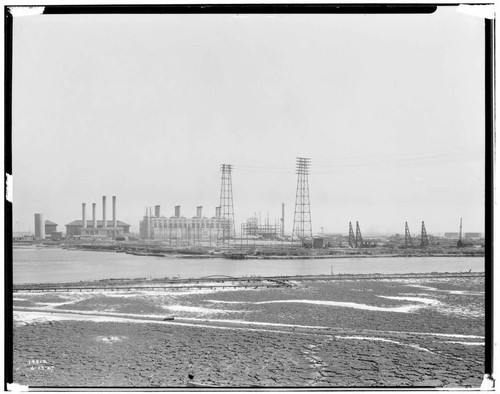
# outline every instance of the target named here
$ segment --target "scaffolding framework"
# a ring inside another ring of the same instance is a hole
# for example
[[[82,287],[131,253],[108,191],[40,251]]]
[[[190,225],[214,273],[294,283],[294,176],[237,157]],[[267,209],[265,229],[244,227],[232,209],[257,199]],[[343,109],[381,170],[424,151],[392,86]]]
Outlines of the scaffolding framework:
[[[292,240],[297,239],[302,242],[306,239],[310,239],[312,242],[312,229],[310,205],[308,176],[311,160],[308,158],[297,157],[296,162],[297,185],[294,218],[292,236]]]
[[[281,224],[257,224],[252,222],[248,222],[241,225],[241,232],[242,230],[241,237],[243,238],[248,236],[252,236],[261,237],[265,239],[277,239],[281,234]]]
[[[221,222],[218,231],[218,243],[225,245],[230,243],[230,240],[235,238],[234,209],[233,201],[232,182],[231,174],[232,172],[232,165],[228,164],[221,164],[221,181],[220,202]]]

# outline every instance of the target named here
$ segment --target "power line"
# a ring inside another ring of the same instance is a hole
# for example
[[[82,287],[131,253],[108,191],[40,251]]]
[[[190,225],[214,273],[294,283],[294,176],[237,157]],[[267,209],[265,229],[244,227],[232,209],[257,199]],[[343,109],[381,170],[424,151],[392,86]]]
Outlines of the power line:
[[[467,161],[483,159],[483,152],[479,149],[465,149],[460,149],[440,151],[416,153],[402,153],[387,155],[351,156],[323,157],[316,157],[312,158],[315,164],[315,173],[322,173],[335,172],[357,168],[378,166],[382,165],[389,166],[425,167],[448,164],[460,161]],[[291,167],[271,166],[263,166],[237,165],[233,167],[243,171],[275,173],[289,173]]]

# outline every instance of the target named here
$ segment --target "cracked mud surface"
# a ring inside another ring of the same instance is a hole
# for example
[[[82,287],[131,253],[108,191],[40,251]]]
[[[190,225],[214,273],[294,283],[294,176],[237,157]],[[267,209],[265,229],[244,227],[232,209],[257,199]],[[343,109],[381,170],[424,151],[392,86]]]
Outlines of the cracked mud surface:
[[[137,387],[388,387],[479,387],[482,381],[484,360],[484,278],[410,280],[320,282],[301,284],[289,289],[220,291],[177,294],[141,292],[110,296],[106,294],[15,294],[14,377],[16,382],[30,386],[59,387],[77,386],[104,387],[130,386]],[[373,308],[399,308],[397,313]],[[162,321],[162,316],[175,316],[175,321]],[[303,300],[323,303],[309,304]],[[362,306],[354,308],[347,302]]]

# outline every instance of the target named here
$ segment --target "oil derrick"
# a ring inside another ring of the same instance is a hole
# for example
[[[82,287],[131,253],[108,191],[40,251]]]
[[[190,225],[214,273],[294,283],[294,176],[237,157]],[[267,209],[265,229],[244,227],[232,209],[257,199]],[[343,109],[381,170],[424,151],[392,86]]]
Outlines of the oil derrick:
[[[424,221],[422,221],[421,236],[420,248],[425,248],[429,246],[429,243],[427,235],[425,226]]]
[[[363,240],[359,225],[357,221],[356,222],[356,230],[355,243],[356,247],[363,247]]]
[[[312,230],[310,206],[308,177],[310,164],[310,159],[298,157],[296,161],[296,173],[298,174],[297,183],[295,208],[292,239],[297,239],[304,243],[304,239],[308,238],[312,240]]]
[[[356,247],[356,242],[351,222],[349,222],[349,246],[352,248]]]
[[[464,242],[462,240],[462,218],[460,218],[460,224],[459,235],[459,239],[457,243],[457,247],[461,247],[465,246]]]
[[[407,222],[405,222],[405,247],[412,247],[411,235],[409,229]]]
[[[221,179],[220,206],[221,215],[220,213],[218,232],[218,240],[223,244],[229,244],[229,240],[235,238],[234,215],[233,197],[232,188],[232,178],[231,180],[232,165],[226,164],[221,164],[221,171],[222,174]]]

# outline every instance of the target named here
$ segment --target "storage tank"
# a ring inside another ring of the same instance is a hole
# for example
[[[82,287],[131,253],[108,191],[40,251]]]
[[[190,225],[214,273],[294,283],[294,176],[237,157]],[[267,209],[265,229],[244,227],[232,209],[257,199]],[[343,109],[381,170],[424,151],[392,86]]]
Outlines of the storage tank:
[[[39,213],[35,213],[34,217],[35,221],[35,238],[40,239],[44,239],[45,237],[45,225],[44,218],[43,214]]]

